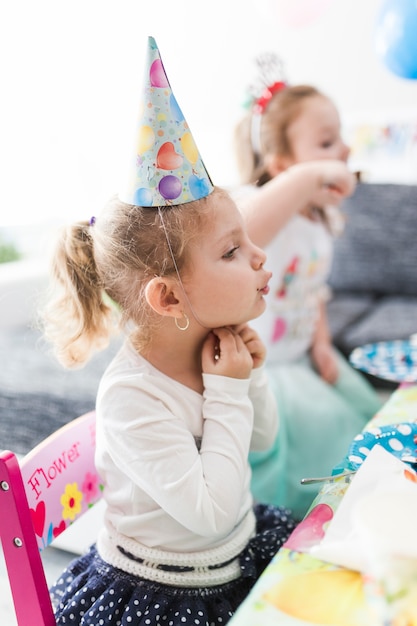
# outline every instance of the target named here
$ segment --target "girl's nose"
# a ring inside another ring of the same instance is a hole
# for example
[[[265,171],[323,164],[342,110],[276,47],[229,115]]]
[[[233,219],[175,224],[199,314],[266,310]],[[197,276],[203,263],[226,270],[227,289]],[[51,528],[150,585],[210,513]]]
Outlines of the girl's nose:
[[[256,246],[254,246],[255,252],[253,259],[253,264],[254,268],[258,270],[262,268],[266,260],[266,255],[264,251],[260,248]]]

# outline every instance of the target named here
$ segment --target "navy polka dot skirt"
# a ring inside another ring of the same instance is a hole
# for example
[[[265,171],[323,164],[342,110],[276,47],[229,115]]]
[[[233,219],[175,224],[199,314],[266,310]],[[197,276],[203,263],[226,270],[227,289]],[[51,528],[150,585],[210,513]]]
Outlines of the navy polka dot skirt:
[[[256,534],[250,541],[239,557],[241,577],[223,585],[199,588],[174,587],[134,576],[110,565],[102,560],[94,545],[87,554],[74,560],[63,573],[58,581],[50,590],[58,626],[68,625],[85,626],[170,626],[217,626],[227,623],[274,555],[290,535],[296,525],[289,510],[272,506],[259,504],[254,509],[257,521]]]

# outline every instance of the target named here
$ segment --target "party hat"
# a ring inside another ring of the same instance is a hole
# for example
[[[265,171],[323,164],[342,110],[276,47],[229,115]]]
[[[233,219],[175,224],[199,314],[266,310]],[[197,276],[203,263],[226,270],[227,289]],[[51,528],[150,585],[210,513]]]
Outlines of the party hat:
[[[182,204],[208,196],[213,190],[213,185],[199,153],[188,125],[172,91],[154,37],[148,37],[148,51],[137,135],[137,141],[129,169],[127,186],[119,194],[119,198],[126,203],[147,207],[156,206],[168,206]]]

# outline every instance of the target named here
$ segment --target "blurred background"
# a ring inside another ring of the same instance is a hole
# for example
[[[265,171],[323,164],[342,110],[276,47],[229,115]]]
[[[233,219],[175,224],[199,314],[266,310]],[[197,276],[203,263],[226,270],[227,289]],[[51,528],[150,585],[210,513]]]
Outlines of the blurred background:
[[[15,0],[0,3],[0,79],[1,83],[0,148],[1,195],[0,232],[4,244],[11,240],[26,254],[43,254],[49,239],[51,223],[88,218],[98,212],[109,196],[117,191],[134,131],[148,35],[155,36],[171,85],[215,183],[226,186],[238,183],[232,148],[233,127],[244,112],[245,91],[256,75],[255,57],[262,52],[276,52],[283,61],[289,83],[311,82],[331,96],[340,110],[347,139],[356,144],[353,164],[367,171],[369,178],[417,183],[417,34],[417,2],[413,0],[242,0],[238,2],[175,0]]]

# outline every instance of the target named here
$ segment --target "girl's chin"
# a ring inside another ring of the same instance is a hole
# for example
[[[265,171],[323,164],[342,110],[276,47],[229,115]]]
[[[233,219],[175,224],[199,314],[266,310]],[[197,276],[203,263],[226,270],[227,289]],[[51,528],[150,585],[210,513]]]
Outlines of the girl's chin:
[[[256,312],[252,318],[253,319],[255,319],[261,315],[265,311],[266,307],[266,303],[264,299],[262,298],[259,302],[259,306],[256,307]]]
[[[239,326],[248,323],[253,320],[261,316],[264,312],[266,308],[266,303],[263,299],[259,300],[253,308],[252,311],[245,316],[240,318],[239,321],[236,320],[232,322],[223,324],[220,326],[226,327],[231,326],[229,327]]]

